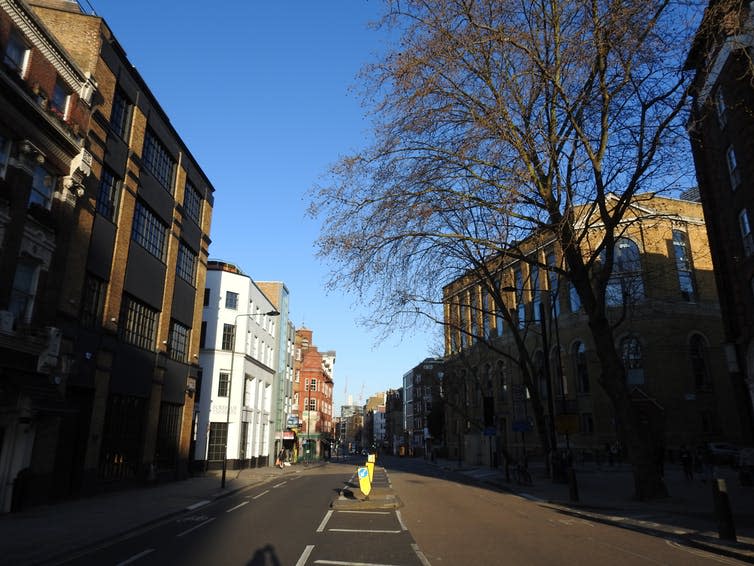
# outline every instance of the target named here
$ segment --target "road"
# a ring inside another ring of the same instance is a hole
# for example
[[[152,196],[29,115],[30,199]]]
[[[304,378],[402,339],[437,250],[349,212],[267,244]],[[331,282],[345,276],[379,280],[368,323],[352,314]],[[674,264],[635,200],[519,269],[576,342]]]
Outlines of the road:
[[[735,560],[680,546],[664,539],[579,518],[522,497],[479,486],[420,460],[384,459],[387,470],[377,466],[375,484],[391,486],[404,505],[399,509],[348,510],[330,509],[330,504],[344,487],[355,486],[355,462],[296,468],[298,472],[239,492],[211,503],[200,504],[182,515],[144,529],[65,562],[76,565],[163,565],[167,564],[198,565],[299,566],[318,564],[341,565],[533,565],[599,563],[615,565],[654,564],[680,565],[737,564]]]

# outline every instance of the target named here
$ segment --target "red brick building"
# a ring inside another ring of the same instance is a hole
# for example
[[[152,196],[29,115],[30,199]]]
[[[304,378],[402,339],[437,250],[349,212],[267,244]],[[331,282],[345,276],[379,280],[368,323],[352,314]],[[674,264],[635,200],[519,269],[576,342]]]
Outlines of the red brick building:
[[[299,418],[299,457],[305,459],[329,458],[334,435],[333,422],[333,369],[335,358],[335,351],[320,352],[312,343],[313,331],[302,327],[296,331],[295,340],[294,380],[294,406]]]

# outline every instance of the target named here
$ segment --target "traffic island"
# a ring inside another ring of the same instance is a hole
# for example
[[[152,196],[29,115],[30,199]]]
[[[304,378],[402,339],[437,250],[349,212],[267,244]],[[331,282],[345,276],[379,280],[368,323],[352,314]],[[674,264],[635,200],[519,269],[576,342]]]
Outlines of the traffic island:
[[[330,507],[335,510],[363,510],[396,509],[402,506],[402,504],[391,488],[373,488],[368,496],[365,496],[359,492],[354,493],[351,489],[343,489],[338,497],[332,501]]]

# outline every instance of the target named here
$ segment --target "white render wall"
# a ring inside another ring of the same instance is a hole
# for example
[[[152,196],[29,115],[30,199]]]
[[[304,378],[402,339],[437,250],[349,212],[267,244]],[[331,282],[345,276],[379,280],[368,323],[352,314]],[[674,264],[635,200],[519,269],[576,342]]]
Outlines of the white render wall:
[[[204,307],[203,319],[206,323],[205,347],[200,350],[200,364],[202,368],[202,391],[198,410],[196,448],[196,459],[208,459],[210,423],[228,423],[228,437],[227,456],[228,460],[259,458],[270,458],[270,422],[273,418],[272,390],[276,369],[276,333],[277,318],[263,314],[276,309],[249,276],[215,269],[208,269],[206,287],[210,289],[209,304]],[[236,325],[234,352],[221,349],[224,324]],[[230,411],[228,415],[228,396],[218,396],[220,373],[230,374]],[[238,293],[237,308],[227,308],[228,293]],[[248,430],[242,447],[242,431],[244,427]]]

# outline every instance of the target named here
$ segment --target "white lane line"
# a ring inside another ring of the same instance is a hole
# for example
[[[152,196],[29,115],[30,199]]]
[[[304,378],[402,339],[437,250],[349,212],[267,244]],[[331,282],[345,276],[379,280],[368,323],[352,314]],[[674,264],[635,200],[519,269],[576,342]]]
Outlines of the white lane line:
[[[226,513],[229,513],[238,509],[248,504],[250,502],[248,501],[244,501],[239,504],[227,510],[226,509]]]
[[[412,548],[423,566],[431,566],[430,562],[428,560],[421,550],[419,548],[418,544],[414,543],[411,544]]]
[[[304,550],[302,554],[296,564],[296,566],[304,566],[306,563],[310,555],[314,548],[314,545],[307,545]]]
[[[374,511],[354,510],[339,510],[338,513],[362,514],[388,515],[391,513],[388,511]]]
[[[255,500],[269,493],[269,490],[265,490],[265,491],[253,497]]]
[[[348,562],[328,560],[315,560],[313,564],[321,564],[337,566],[400,566],[398,565],[394,565],[382,563],[370,563],[356,562],[348,561]]]
[[[333,513],[333,510],[328,510],[318,528],[315,532],[323,532],[327,523],[331,517]]]
[[[181,533],[177,535],[177,537],[181,537],[205,525],[215,520],[215,518],[210,518],[205,521]]]
[[[275,489],[284,485],[288,482],[284,481],[282,482],[277,484],[273,486],[273,489]]]
[[[396,510],[395,513],[402,530],[407,531],[408,530],[402,518],[401,512],[398,510]]]
[[[208,500],[204,500],[187,507],[186,508],[186,509],[191,511],[208,504],[211,502]]]
[[[403,531],[397,530],[376,530],[354,529],[343,529],[337,528],[335,529],[329,529],[329,532],[339,532],[362,533],[372,533],[393,534],[398,534]]]
[[[136,561],[151,553],[155,551],[155,549],[148,549],[138,554],[133,556],[128,559],[117,564],[116,566],[123,566]]]

